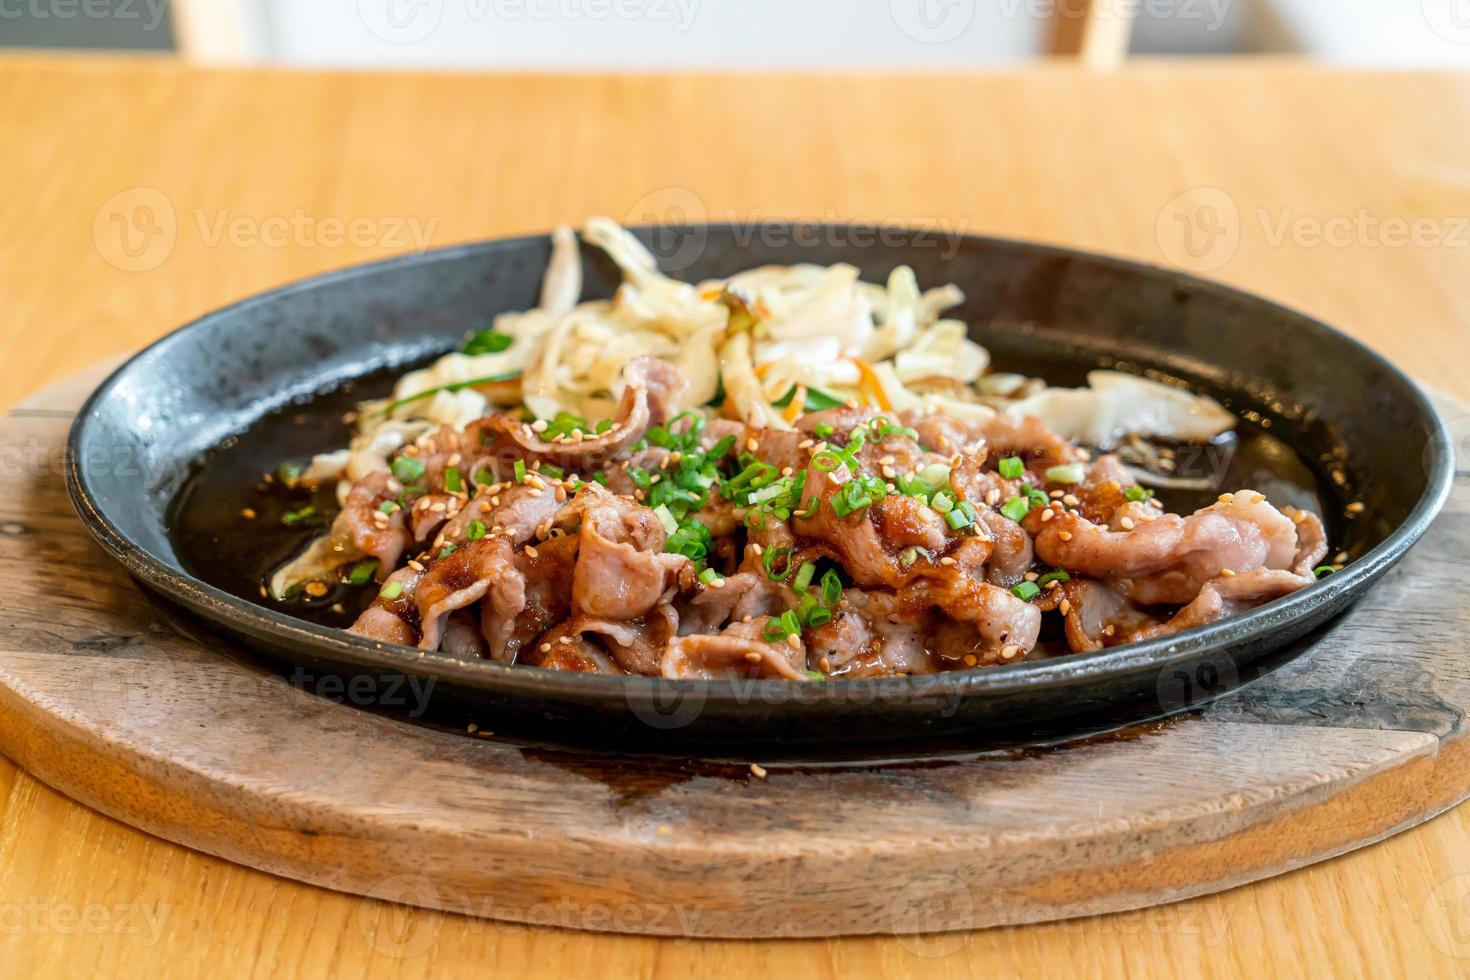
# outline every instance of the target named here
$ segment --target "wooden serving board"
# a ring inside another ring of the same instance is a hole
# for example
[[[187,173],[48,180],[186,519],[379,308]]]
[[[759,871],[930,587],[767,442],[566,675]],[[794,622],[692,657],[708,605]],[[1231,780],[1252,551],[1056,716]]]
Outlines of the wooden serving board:
[[[570,755],[408,723],[313,695],[261,668],[224,656],[219,644],[152,602],[83,532],[63,490],[62,449],[74,410],[102,375],[96,369],[32,398],[0,424],[0,571],[6,596],[0,668],[0,749],[60,792],[146,832],[265,871],[364,896],[531,923],[649,934],[760,937],[869,933],[924,934],[1125,910],[1208,893],[1319,861],[1410,827],[1470,795],[1470,757],[1461,723],[1470,701],[1470,604],[1460,585],[1470,545],[1470,495],[1460,491],[1427,537],[1326,640],[1280,670],[1195,714],[1157,726],[1053,749],[901,764],[856,763],[834,768],[771,765],[761,779],[742,760],[676,761]],[[1465,419],[1470,408],[1442,400],[1447,419]]]

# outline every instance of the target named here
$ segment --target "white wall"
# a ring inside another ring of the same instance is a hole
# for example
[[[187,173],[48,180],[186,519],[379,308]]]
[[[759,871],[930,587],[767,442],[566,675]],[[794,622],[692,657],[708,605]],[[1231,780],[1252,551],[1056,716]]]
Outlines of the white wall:
[[[801,68],[975,65],[1027,58],[1038,48],[1041,22],[1029,13],[1036,0],[666,0],[266,0],[272,55],[292,63],[343,66],[622,68]]]
[[[374,67],[529,69],[947,68],[988,66],[1029,59],[1039,53],[1047,24],[1057,5],[1072,0],[175,0],[175,10],[188,6],[207,11],[206,23],[217,23],[225,10],[236,10],[252,29],[223,33],[248,36],[255,57],[300,65]],[[1128,4],[1139,11],[1132,47],[1137,54],[1220,54],[1255,51],[1294,52],[1333,61],[1370,65],[1470,67],[1470,0],[1110,0],[1116,10]]]

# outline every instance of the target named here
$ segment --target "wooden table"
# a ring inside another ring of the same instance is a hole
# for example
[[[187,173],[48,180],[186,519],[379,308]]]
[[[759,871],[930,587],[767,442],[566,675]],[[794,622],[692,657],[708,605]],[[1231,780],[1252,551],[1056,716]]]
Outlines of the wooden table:
[[[575,222],[587,215],[751,221],[770,216],[857,218],[1054,241],[1188,267],[1309,310],[1374,346],[1420,377],[1470,396],[1470,75],[1368,74],[1282,62],[1142,63],[1105,77],[1057,65],[978,76],[690,77],[352,75],[201,72],[154,60],[77,60],[22,56],[0,59],[0,400],[7,404],[98,359],[137,347],[208,309],[302,275],[415,249]],[[1335,861],[1224,894],[1145,912],[928,940],[886,938],[770,943],[651,940],[515,926],[376,904],[271,877],[157,841],[77,806],[0,759],[0,960],[12,975],[194,976],[221,965],[233,973],[332,972],[379,976],[546,973],[678,976],[722,970],[838,975],[1022,976],[1059,963],[1089,974],[1458,973],[1470,955],[1470,810],[1462,808],[1402,836]],[[0,465],[16,465],[16,447],[0,447]]]

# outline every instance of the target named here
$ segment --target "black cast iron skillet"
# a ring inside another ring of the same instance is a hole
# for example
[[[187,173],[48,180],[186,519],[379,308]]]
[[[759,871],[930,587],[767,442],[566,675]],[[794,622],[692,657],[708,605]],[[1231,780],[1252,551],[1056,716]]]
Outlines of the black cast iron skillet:
[[[801,684],[783,681],[705,682],[587,676],[464,661],[369,641],[287,616],[211,587],[185,571],[170,539],[170,503],[199,456],[273,409],[391,365],[407,365],[452,348],[468,329],[496,313],[534,306],[550,247],[545,236],[472,244],[350,269],[283,287],[206,316],[145,349],[111,376],[85,404],[70,435],[67,478],[77,512],[101,545],[147,586],[303,677],[350,674],[371,690],[394,690],[405,675],[429,683],[437,717],[474,717],[481,726],[597,745],[633,740],[672,750],[708,743],[830,746],[940,737],[1022,738],[1189,709],[1288,658],[1381,577],[1429,526],[1453,480],[1451,446],[1430,404],[1409,380],[1378,355],[1315,320],[1258,298],[1183,274],[1099,256],[1014,241],[863,230],[849,226],[768,224],[760,226],[690,226],[635,230],[691,281],[770,263],[853,263],[869,281],[883,281],[894,265],[910,264],[922,285],[957,282],[968,298],[955,313],[1001,363],[1108,364],[1180,378],[1270,429],[1333,479],[1322,480],[1333,547],[1353,555],[1348,567],[1309,588],[1235,618],[1159,640],[1088,654],[931,676]],[[612,294],[619,273],[599,251],[584,247],[585,296]],[[1335,520],[1352,500],[1365,504],[1358,520]]]

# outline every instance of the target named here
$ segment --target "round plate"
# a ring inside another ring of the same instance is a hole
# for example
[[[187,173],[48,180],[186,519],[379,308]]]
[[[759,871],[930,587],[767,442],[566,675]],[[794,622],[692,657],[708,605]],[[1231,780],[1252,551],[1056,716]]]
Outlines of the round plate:
[[[919,232],[873,234],[849,225],[770,225],[635,228],[678,278],[698,281],[769,263],[852,263],[872,282],[907,263],[924,286],[954,281],[968,297],[954,313],[1000,364],[1051,361],[1062,367],[1105,364],[1182,379],[1270,430],[1333,478],[1322,481],[1333,544],[1353,557],[1342,573],[1243,615],[1166,638],[1093,653],[929,676],[806,683],[779,681],[688,681],[579,675],[461,660],[368,640],[287,616],[218,590],[186,572],[168,535],[169,504],[202,454],[276,408],[388,366],[414,363],[454,347],[469,329],[497,313],[534,307],[551,246],[545,236],[493,241],[401,258],[304,280],[211,314],[159,340],[116,371],[85,404],[69,439],[67,483],[79,516],[103,547],[144,583],[238,640],[275,659],[380,685],[433,678],[438,713],[476,717],[558,739],[648,743],[763,742],[790,746],[938,738],[1028,739],[1184,710],[1259,676],[1362,595],[1421,535],[1446,498],[1453,476],[1451,443],[1430,403],[1409,380],[1375,353],[1315,320],[1258,298],[1169,270],[1028,243],[973,237],[938,240]],[[584,296],[610,296],[620,280],[617,269],[597,250],[583,246]],[[1336,519],[1355,501],[1365,505],[1356,520]]]

